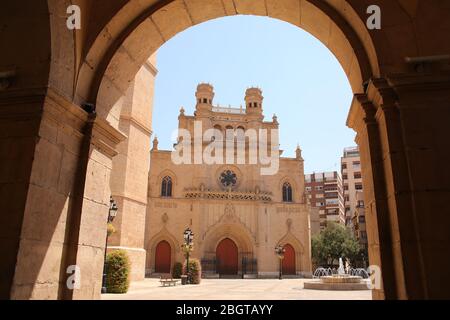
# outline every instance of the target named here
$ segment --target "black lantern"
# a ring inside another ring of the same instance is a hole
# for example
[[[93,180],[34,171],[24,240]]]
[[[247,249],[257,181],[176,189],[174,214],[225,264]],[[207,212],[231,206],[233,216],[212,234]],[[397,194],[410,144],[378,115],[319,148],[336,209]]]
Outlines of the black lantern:
[[[194,234],[190,228],[188,228],[184,231],[183,235],[185,244],[184,244],[186,255],[186,269],[187,283],[189,283],[189,260],[190,250],[191,252],[194,236]]]
[[[110,205],[108,213],[107,224],[112,223],[117,215],[118,210],[118,206],[117,205],[113,199],[111,195],[110,198]],[[101,293],[105,293],[107,292],[106,283],[106,267],[107,247],[109,235],[107,230],[105,246],[104,259],[103,275],[102,282],[102,286]]]
[[[284,247],[280,245],[279,245],[275,247],[275,252],[279,259],[279,279],[282,280],[282,260],[284,259],[284,255],[285,251]]]
[[[189,245],[193,242],[194,233],[192,232],[190,228],[187,228],[184,232],[184,239],[186,244]]]
[[[110,206],[108,219],[108,223],[114,222],[113,221],[117,214],[118,209],[117,205],[114,201],[111,195],[110,198]]]

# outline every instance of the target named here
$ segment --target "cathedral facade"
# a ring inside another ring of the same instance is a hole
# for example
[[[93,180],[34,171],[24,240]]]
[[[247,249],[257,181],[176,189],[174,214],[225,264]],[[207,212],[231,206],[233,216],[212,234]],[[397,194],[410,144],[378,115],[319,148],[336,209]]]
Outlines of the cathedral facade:
[[[286,158],[278,148],[278,122],[275,115],[271,121],[265,121],[262,109],[263,98],[261,90],[257,88],[246,89],[245,108],[224,108],[213,105],[214,91],[210,84],[199,84],[196,94],[196,110],[193,116],[186,115],[182,107],[179,117],[179,138],[173,150],[159,150],[156,137],[153,143],[150,159],[148,202],[145,231],[146,261],[146,276],[172,272],[174,263],[186,260],[180,246],[184,243],[183,234],[188,227],[194,232],[194,249],[190,256],[201,260],[203,277],[277,277],[280,269],[280,261],[275,251],[275,247],[282,245],[284,252],[281,267],[284,275],[308,276],[311,272],[310,225],[310,208],[304,198],[304,170],[301,149],[297,147],[295,158]],[[198,137],[197,129],[201,129],[202,134]],[[258,141],[252,144],[251,140],[256,137]],[[213,159],[205,159],[205,155]]]

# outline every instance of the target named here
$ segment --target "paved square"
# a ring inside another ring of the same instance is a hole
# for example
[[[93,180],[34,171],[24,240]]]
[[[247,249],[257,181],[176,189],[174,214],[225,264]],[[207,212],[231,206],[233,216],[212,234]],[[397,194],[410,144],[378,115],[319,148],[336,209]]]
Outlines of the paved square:
[[[370,290],[360,291],[331,291],[311,290],[303,289],[303,285],[304,279],[282,279],[284,280],[272,279],[202,279],[201,285],[178,285],[174,287],[162,287],[159,282],[159,279],[145,279],[144,281],[132,283],[128,294],[106,294],[102,295],[102,300],[372,300],[372,293]]]

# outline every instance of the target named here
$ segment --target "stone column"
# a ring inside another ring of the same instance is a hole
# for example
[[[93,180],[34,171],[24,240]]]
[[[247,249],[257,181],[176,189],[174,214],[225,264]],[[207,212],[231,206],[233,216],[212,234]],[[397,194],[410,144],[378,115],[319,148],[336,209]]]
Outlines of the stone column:
[[[446,205],[446,200],[450,195],[449,185],[450,171],[448,166],[450,158],[449,146],[450,126],[450,73],[442,71],[393,75],[385,79],[376,79],[370,83],[366,96],[356,96],[357,103],[365,113],[365,126],[357,125],[356,107],[352,107],[349,124],[358,132],[358,142],[362,150],[365,191],[368,232],[371,264],[377,263],[380,256],[383,275],[383,291],[375,292],[375,297],[393,299],[405,299],[448,298],[448,287],[450,283],[450,274],[435,270],[448,270],[450,266],[450,215]]]
[[[388,78],[389,85],[395,91],[397,108],[401,125],[399,130],[402,137],[405,169],[395,174],[405,174],[400,178],[407,180],[400,184],[396,191],[402,252],[406,291],[408,299],[449,299],[450,273],[435,270],[450,270],[450,211],[447,204],[450,193],[450,71],[434,71],[396,75]]]
[[[2,174],[4,178],[11,178],[11,187],[20,186],[16,195],[13,188],[3,189],[10,192],[10,198],[5,194],[6,204],[11,210],[2,225],[6,231],[5,245],[15,245],[8,248],[3,247],[9,260],[2,260],[1,267],[7,271],[7,281],[2,293],[5,298],[20,299],[62,299],[81,298],[86,299],[99,298],[103,261],[104,241],[106,233],[106,218],[108,213],[109,177],[116,145],[125,137],[103,120],[97,119],[49,88],[39,92],[31,92],[11,100],[5,108],[12,112],[12,118],[3,118],[2,128],[4,133],[9,132],[9,136],[2,141],[2,147],[7,146],[6,142],[10,140],[10,147],[3,150],[2,155],[7,158],[9,165]],[[66,284],[68,278],[67,267],[74,264],[79,268],[81,277],[81,287],[72,291]]]
[[[119,121],[119,130],[129,137],[118,146],[118,155],[113,162],[113,170],[111,178],[111,184],[112,194],[119,207],[117,217],[113,224],[117,232],[111,235],[108,250],[123,249],[128,253],[131,263],[131,281],[144,280],[146,255],[144,240],[147,205],[148,179],[150,160],[151,120],[153,103],[154,81],[157,72],[154,66],[154,56],[140,70],[131,84],[128,90],[123,104]]]
[[[0,235],[0,299],[9,299],[15,271],[16,260],[19,247],[21,231],[34,156],[46,93],[45,87],[40,89],[18,90],[11,92],[6,91],[0,92],[0,197],[2,205],[2,212],[0,216],[0,224],[2,228]]]
[[[392,234],[388,208],[387,206],[386,187],[380,137],[379,127],[375,116],[376,112],[376,108],[365,94],[359,94],[354,97],[348,121],[348,125],[357,132],[356,141],[360,149],[360,153],[362,165],[362,173],[364,184],[364,192],[366,219],[368,227],[367,231],[369,242],[368,246],[369,260],[371,265],[378,266],[382,272],[383,280],[382,287],[374,289],[373,294],[374,299],[394,298],[396,296],[395,291],[395,287],[383,285],[385,283],[392,284],[396,284],[392,261],[393,257],[392,255],[391,240]]]

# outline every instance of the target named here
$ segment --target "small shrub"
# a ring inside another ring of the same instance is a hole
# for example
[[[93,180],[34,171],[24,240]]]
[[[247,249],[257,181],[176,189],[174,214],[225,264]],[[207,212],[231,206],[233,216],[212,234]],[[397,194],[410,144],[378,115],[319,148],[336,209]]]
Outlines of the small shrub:
[[[172,272],[172,278],[176,279],[180,279],[183,272],[183,267],[182,263],[178,262],[176,262],[173,267]]]
[[[106,287],[108,293],[125,293],[128,291],[129,285],[130,262],[127,253],[123,250],[115,250],[107,254],[106,263]]]
[[[188,280],[190,284],[200,284],[201,280],[201,265],[199,260],[197,259],[189,259],[189,269]],[[183,267],[183,274],[186,274],[186,262],[184,262]]]

